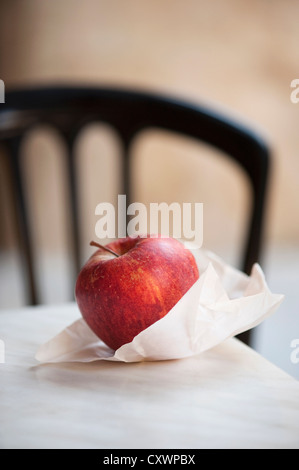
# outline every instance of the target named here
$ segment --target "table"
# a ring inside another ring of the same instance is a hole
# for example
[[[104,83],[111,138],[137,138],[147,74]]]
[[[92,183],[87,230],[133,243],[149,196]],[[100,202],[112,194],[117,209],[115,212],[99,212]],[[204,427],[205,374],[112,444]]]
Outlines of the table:
[[[0,311],[0,338],[5,346],[4,362],[0,364],[1,389],[0,408],[0,448],[66,448],[139,449],[266,448],[299,448],[299,383],[235,338],[230,339],[198,356],[180,360],[126,364],[104,361],[83,364],[77,363],[39,364],[34,357],[38,346],[56,334],[80,316],[76,304],[24,308],[16,310]]]

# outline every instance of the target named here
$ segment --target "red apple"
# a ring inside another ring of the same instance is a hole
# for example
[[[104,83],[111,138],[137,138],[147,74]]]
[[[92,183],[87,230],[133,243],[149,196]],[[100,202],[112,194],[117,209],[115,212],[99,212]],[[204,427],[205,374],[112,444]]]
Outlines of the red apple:
[[[76,300],[81,313],[86,322],[96,335],[111,348],[115,350],[124,344],[132,341],[135,336],[158,320],[165,316],[195,282],[199,277],[198,269],[193,254],[178,241],[172,238],[151,237],[122,238],[103,247],[93,242],[94,246],[100,247],[89,259],[80,272],[77,279],[75,290]]]

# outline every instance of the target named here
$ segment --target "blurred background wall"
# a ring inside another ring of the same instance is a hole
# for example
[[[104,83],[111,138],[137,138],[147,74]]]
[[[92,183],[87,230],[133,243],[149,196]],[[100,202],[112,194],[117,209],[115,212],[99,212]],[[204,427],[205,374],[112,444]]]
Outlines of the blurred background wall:
[[[0,73],[7,89],[19,86],[62,83],[119,86],[156,91],[210,106],[256,129],[266,138],[272,149],[273,167],[266,225],[266,239],[263,266],[272,289],[286,294],[286,299],[279,313],[256,333],[256,348],[295,375],[299,375],[289,360],[290,342],[299,332],[297,292],[299,261],[298,184],[299,164],[298,151],[299,105],[291,102],[291,81],[299,76],[299,32],[298,25],[299,3],[293,0],[257,0],[249,1],[225,0],[210,2],[199,0],[175,1],[139,0],[55,0],[44,2],[37,0],[2,0],[0,4]],[[192,142],[170,141],[166,135],[146,136],[138,145],[142,155],[136,164],[136,185],[135,200],[148,203],[152,201],[201,201],[201,190],[206,189],[204,216],[204,246],[225,255],[231,252],[239,235],[237,226],[246,211],[247,195],[241,184],[235,181],[236,169],[226,166],[227,179],[223,178],[217,160],[198,158],[198,149]],[[61,255],[68,245],[68,233],[61,229],[66,211],[59,202],[65,197],[62,179],[56,177],[55,165],[59,165],[58,153],[64,151],[58,138],[48,129],[42,129],[26,143],[26,165],[24,173],[35,207],[37,246],[49,248],[55,274],[65,269]],[[96,126],[83,134],[78,147],[85,156],[79,164],[83,180],[82,198],[87,209],[82,212],[83,237],[87,242],[94,237],[95,205],[102,200],[112,201],[118,190],[117,158],[113,158],[117,146],[104,126]],[[7,254],[14,244],[10,222],[9,204],[2,204],[0,211],[5,233],[1,238],[2,268],[6,266]],[[11,294],[12,279],[5,268],[1,280],[1,306],[15,306],[21,297]],[[44,295],[51,300],[63,300],[56,287]],[[0,193],[4,194],[7,183],[2,170],[0,177]],[[224,193],[227,201],[216,208],[212,202],[217,196],[221,202]],[[275,358],[272,350],[281,345]],[[180,188],[179,181],[189,182]],[[98,179],[92,179],[98,173]]]

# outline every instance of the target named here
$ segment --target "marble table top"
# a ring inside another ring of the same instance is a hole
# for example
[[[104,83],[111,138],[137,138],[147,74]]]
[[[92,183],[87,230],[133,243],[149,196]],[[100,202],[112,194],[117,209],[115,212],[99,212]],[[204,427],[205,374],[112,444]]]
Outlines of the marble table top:
[[[37,348],[80,316],[76,304],[34,307],[0,311],[0,448],[47,448],[162,449],[245,448],[299,448],[299,383],[250,348],[234,338],[227,340],[210,350],[191,358],[169,361],[133,363],[129,364],[111,362],[40,364],[34,359]]]

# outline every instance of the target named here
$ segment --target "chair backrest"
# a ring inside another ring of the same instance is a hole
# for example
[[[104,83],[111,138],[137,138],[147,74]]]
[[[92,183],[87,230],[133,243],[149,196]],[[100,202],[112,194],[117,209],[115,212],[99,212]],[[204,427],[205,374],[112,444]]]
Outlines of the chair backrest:
[[[6,92],[6,102],[0,106],[0,140],[7,146],[14,182],[19,218],[19,227],[28,274],[29,288],[29,302],[33,304],[38,302],[35,285],[32,259],[33,255],[20,165],[20,145],[24,136],[35,124],[46,123],[57,128],[66,141],[68,151],[69,180],[71,196],[71,216],[74,229],[74,255],[78,269],[80,264],[80,254],[78,208],[73,150],[75,139],[81,128],[89,122],[100,121],[108,123],[117,131],[123,143],[124,192],[130,204],[130,173],[128,156],[131,143],[140,131],[149,128],[158,128],[171,131],[200,140],[222,151],[234,160],[242,167],[250,182],[252,190],[252,203],[248,221],[247,239],[245,240],[241,268],[244,272],[249,273],[254,262],[259,261],[263,220],[269,165],[269,151],[262,138],[247,128],[222,115],[201,106],[156,94],[129,90],[91,87],[64,87],[54,86],[10,91]]]

